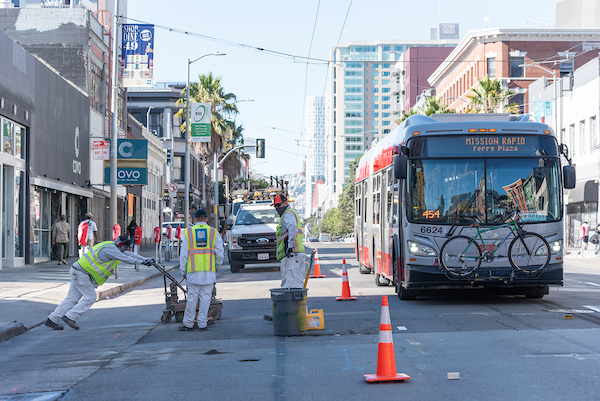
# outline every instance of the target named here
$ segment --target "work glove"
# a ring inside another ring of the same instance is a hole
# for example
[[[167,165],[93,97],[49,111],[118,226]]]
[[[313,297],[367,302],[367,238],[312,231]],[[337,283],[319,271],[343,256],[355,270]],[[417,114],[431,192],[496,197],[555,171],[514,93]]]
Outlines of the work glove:
[[[154,262],[154,259],[150,258],[151,259],[147,259],[142,262],[143,264],[147,266],[151,266]]]
[[[288,248],[286,252],[286,257],[293,257],[294,255],[294,253],[293,248]]]

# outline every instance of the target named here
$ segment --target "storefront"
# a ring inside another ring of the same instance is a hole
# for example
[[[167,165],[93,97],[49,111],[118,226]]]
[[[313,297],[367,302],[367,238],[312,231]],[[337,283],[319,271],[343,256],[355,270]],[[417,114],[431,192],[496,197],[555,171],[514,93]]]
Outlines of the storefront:
[[[580,231],[581,223],[586,222],[593,228],[597,226],[598,222],[598,182],[595,180],[589,180],[585,182],[578,182],[575,188],[570,190],[565,190],[565,197],[568,201],[566,208],[566,221],[565,225],[566,245],[568,246],[581,247]]]
[[[2,185],[0,189],[1,194],[2,248],[2,266],[7,267],[21,266],[25,264],[25,250],[24,241],[26,237],[24,220],[25,216],[25,209],[26,189],[25,182],[26,163],[24,158],[26,127],[6,117],[0,116],[0,132],[2,132],[2,153],[0,159]]]

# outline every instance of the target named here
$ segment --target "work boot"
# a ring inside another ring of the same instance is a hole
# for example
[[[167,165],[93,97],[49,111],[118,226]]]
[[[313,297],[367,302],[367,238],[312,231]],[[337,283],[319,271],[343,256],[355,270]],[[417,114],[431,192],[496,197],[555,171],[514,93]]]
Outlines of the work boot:
[[[67,318],[69,317],[63,316],[62,315],[61,319],[72,328],[76,330],[79,330],[79,327],[74,320]]]
[[[61,325],[52,321],[48,318],[44,324],[48,327],[52,328],[54,330],[63,330],[64,328],[65,327]]]
[[[263,317],[263,319],[269,322],[273,322],[273,319],[272,315],[265,314]]]
[[[179,331],[193,331],[194,329],[183,325],[179,327]]]

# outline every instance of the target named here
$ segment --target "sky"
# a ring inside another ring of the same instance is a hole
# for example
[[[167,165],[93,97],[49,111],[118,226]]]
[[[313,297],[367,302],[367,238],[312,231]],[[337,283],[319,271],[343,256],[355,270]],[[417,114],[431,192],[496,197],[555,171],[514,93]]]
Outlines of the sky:
[[[486,28],[486,16],[489,28],[548,28],[554,25],[557,0],[421,0],[416,3],[405,0],[223,0],[217,1],[195,0],[128,0],[127,23],[150,23],[155,25],[154,75],[156,82],[187,82],[187,59],[195,59],[205,54],[219,52],[227,56],[201,58],[190,66],[191,82],[197,81],[199,75],[211,73],[222,78],[221,82],[226,92],[234,93],[238,100],[254,100],[237,104],[239,112],[235,123],[244,125],[244,138],[264,138],[266,142],[266,159],[257,159],[251,154],[250,166],[252,170],[268,175],[294,174],[302,171],[306,148],[306,136],[304,132],[304,100],[306,96],[324,96],[327,78],[326,64],[317,60],[306,63],[306,56],[326,61],[336,44],[362,40],[427,39],[430,29],[440,23],[459,23],[461,39],[470,31]]]

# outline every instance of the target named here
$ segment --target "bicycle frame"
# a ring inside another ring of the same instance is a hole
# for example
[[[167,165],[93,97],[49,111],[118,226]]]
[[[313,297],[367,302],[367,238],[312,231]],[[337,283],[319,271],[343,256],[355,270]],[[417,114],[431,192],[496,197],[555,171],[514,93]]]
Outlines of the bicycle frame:
[[[497,251],[515,231],[518,233],[513,235],[521,237],[521,233],[522,229],[515,220],[514,220],[509,223],[505,223],[498,226],[495,226],[488,229],[480,229],[478,224],[474,224],[470,227],[476,227],[477,232],[472,238],[463,251],[460,256],[463,257],[465,253],[468,249],[474,242],[478,245],[480,245],[476,243],[477,238],[479,238],[481,245],[480,250],[482,251],[482,256],[477,258],[487,261],[486,257],[483,253],[486,252],[490,252],[493,256]],[[496,245],[495,245],[493,250],[489,250],[486,245],[485,241],[482,234],[493,231],[499,229],[506,227],[510,227],[510,232]]]

